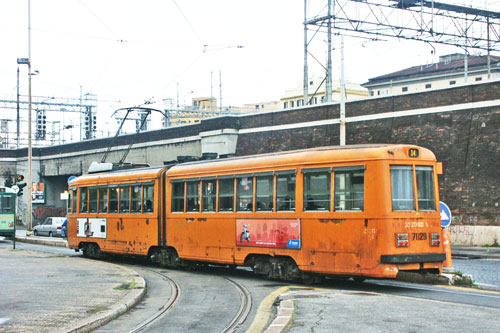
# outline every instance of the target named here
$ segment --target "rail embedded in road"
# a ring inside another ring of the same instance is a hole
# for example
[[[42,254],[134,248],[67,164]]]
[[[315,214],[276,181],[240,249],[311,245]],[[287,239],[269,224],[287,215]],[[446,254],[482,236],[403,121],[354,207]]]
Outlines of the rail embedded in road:
[[[153,323],[163,316],[173,308],[177,302],[179,298],[181,293],[181,289],[179,284],[165,274],[156,270],[152,269],[144,268],[144,269],[161,276],[164,280],[168,282],[171,288],[172,292],[170,296],[165,303],[165,305],[158,310],[160,311],[157,312],[134,329],[128,333],[135,333],[140,332],[149,327]]]

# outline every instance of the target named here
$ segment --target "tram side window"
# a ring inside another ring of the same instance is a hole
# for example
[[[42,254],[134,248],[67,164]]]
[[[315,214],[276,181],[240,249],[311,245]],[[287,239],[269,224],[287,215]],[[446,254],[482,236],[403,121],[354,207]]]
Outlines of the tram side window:
[[[77,194],[77,189],[75,188],[71,190],[72,194],[72,202],[73,200],[72,207],[73,207],[72,211],[73,213],[77,213],[77,199],[78,201]]]
[[[304,176],[304,187],[303,191],[304,197],[303,196],[305,210],[310,211],[330,211],[331,193],[331,172],[327,169],[318,171],[305,169],[307,170],[303,170]]]
[[[97,211],[97,188],[89,188],[89,212],[92,213],[96,213]]]
[[[127,185],[126,187],[120,187],[119,189],[120,213],[130,213],[130,189]]]
[[[433,170],[432,166],[416,166],[416,172],[417,188],[418,202],[419,210],[436,211],[435,202],[434,191]]]
[[[246,177],[237,177],[237,201],[236,203],[237,207],[237,211],[253,211],[253,177],[249,177],[245,176]]]
[[[203,180],[202,183],[202,211],[207,212],[215,212],[216,208],[217,183],[215,179],[213,180]]]
[[[184,212],[184,197],[185,183],[183,182],[176,182],[172,184],[172,212]]]
[[[153,207],[154,201],[154,184],[149,184],[151,185],[144,185],[143,188],[143,211],[146,213],[152,213],[154,210],[154,205]]]
[[[279,174],[278,172],[277,179],[276,192],[277,208],[278,211],[295,211],[296,182],[296,177],[295,173],[285,174]]]
[[[187,212],[199,212],[200,206],[200,182],[198,181],[188,181],[186,185],[186,198],[187,202],[186,209]]]
[[[393,211],[411,211],[415,210],[414,197],[413,181],[412,166],[390,166],[391,176],[392,200]]]
[[[98,189],[99,199],[99,213],[107,213],[108,211],[108,189],[104,187],[102,187]]]
[[[67,213],[70,214],[72,213],[72,200],[73,192],[70,190],[68,194],[68,204]]]
[[[364,171],[359,168],[356,170],[348,170],[352,167],[340,167],[338,168],[334,168],[335,175],[334,192],[335,193],[334,200],[334,207],[335,211],[364,211]]]
[[[219,212],[232,212],[234,209],[234,178],[230,178],[228,179],[219,179]]]
[[[131,213],[141,213],[141,193],[142,188],[139,184],[135,186],[131,186]]]
[[[118,213],[118,188],[116,187],[110,187],[109,190],[109,213]]]
[[[274,175],[266,175],[264,176],[256,176],[256,211],[273,211],[274,182]]]
[[[80,213],[88,213],[88,188],[84,187],[82,188],[80,188]]]

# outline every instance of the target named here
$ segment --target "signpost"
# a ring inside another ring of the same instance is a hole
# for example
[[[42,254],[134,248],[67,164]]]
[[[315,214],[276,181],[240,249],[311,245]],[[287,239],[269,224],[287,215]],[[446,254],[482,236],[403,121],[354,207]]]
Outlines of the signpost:
[[[441,222],[442,228],[446,228],[450,225],[452,220],[452,216],[451,212],[449,208],[445,203],[440,201],[440,208]]]
[[[442,230],[443,245],[446,255],[446,259],[443,263],[444,268],[450,269],[450,271],[453,271],[452,258],[451,254],[451,250],[450,233],[448,228],[452,220],[452,216],[451,211],[447,205],[443,202],[440,202],[440,210]]]

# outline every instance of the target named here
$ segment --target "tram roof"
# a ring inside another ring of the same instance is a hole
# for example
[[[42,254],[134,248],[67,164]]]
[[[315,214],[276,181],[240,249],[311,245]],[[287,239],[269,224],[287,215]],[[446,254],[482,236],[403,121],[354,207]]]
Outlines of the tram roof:
[[[113,183],[128,182],[146,182],[150,180],[154,179],[160,176],[162,171],[166,168],[163,167],[144,167],[146,168],[129,169],[119,170],[115,171],[91,174],[82,175],[71,181],[70,186],[78,184],[81,185],[91,184],[92,185],[107,184],[111,178],[113,179]]]
[[[171,177],[210,174],[221,172],[233,173],[257,172],[272,168],[284,169],[289,168],[294,168],[299,166],[318,165],[335,162],[338,163],[356,163],[360,164],[368,160],[403,160],[408,159],[408,152],[410,148],[418,148],[419,152],[418,160],[423,161],[436,161],[435,155],[428,149],[414,145],[404,144],[372,144],[370,145],[331,146],[264,154],[213,160],[192,162],[176,165],[167,171],[167,175]]]

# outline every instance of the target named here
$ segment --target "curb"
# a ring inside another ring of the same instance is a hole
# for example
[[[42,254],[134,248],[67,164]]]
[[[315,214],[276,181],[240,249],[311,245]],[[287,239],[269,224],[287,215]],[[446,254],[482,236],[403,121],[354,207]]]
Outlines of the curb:
[[[61,247],[68,248],[67,241],[62,239],[61,240],[55,239],[51,240],[50,238],[48,239],[42,238],[44,239],[34,239],[36,238],[25,236],[27,237],[20,236],[16,236],[15,238],[17,243],[18,242],[34,244],[49,245],[47,246]]]
[[[64,328],[57,332],[74,333],[80,333],[89,332],[99,327],[104,325],[114,319],[115,319],[134,307],[138,303],[140,302],[146,293],[147,289],[145,280],[135,271],[126,267],[121,266],[114,264],[110,264],[116,266],[128,272],[133,278],[133,282],[135,282],[136,287],[119,302],[114,304],[112,309],[100,314],[97,314],[89,318],[80,321],[70,328]]]

